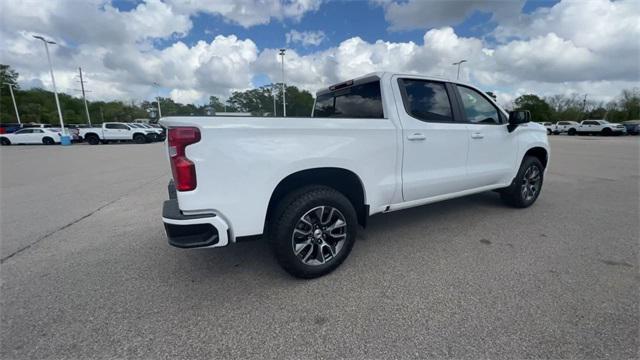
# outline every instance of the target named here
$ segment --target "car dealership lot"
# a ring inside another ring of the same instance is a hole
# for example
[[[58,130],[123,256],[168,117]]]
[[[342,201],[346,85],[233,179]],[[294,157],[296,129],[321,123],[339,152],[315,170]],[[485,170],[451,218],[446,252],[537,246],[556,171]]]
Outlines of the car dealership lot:
[[[491,192],[371,218],[369,227],[362,232],[349,259],[335,273],[309,282],[290,278],[275,264],[265,242],[250,242],[215,250],[181,250],[167,246],[160,214],[170,174],[162,144],[54,147],[19,146],[0,149],[1,191],[1,358],[83,358],[92,357],[192,358],[196,357],[327,358],[451,357],[458,358],[541,358],[598,357],[629,358],[637,356],[639,324],[638,219],[639,145],[637,137],[611,138],[551,136],[552,157],[540,200],[530,209],[516,210],[503,206],[496,194]]]

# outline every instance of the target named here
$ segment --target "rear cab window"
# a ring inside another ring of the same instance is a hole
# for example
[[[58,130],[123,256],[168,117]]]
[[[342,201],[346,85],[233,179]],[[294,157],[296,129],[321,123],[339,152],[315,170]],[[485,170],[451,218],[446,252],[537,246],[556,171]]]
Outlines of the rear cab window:
[[[380,80],[376,77],[347,82],[335,85],[326,90],[318,92],[313,113],[313,118],[384,118],[384,115],[380,85]]]

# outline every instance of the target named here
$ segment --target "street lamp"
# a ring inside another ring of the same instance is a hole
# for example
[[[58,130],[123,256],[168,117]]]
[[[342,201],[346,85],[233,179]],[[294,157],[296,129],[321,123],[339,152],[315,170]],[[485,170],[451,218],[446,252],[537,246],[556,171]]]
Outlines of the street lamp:
[[[48,44],[56,44],[55,42],[48,40],[41,36],[31,35],[36,39],[41,40],[44,44],[50,69],[51,78],[58,112],[61,129],[61,145],[71,145],[70,139],[64,128],[64,123],[60,105],[54,76],[52,64],[48,48]]]
[[[15,86],[11,83],[5,83],[3,84],[8,85],[13,103],[16,114],[17,120],[20,125],[21,123],[21,122],[18,110],[17,105],[13,91],[13,86]]]
[[[272,88],[271,88],[273,100],[273,117],[276,117],[276,89],[277,85],[276,84],[272,84]]]
[[[458,62],[456,62],[451,65],[457,65],[458,69],[457,67],[457,80],[459,80],[460,68],[461,64],[467,62],[467,60],[461,60]]]
[[[156,82],[154,82],[153,85],[158,88],[158,93],[156,97],[157,102],[158,114],[158,120],[162,117],[160,104],[159,89],[160,85]]]
[[[284,49],[280,49],[279,55],[281,56],[282,60],[282,83],[283,103],[283,117],[286,117],[286,90],[285,79],[284,62],[284,58],[286,49],[282,48]]]

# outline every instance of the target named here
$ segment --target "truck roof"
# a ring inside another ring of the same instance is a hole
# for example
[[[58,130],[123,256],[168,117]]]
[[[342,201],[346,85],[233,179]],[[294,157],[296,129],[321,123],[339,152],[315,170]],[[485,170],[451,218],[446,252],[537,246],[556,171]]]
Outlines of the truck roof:
[[[470,84],[440,76],[424,75],[398,72],[382,71],[373,72],[351,79],[347,80],[319,89],[315,95],[319,95],[336,90],[336,88],[350,86],[354,84],[363,83],[373,79],[373,78],[377,78],[381,80],[395,76],[409,77],[427,80],[440,81],[444,81],[476,88],[476,87]]]

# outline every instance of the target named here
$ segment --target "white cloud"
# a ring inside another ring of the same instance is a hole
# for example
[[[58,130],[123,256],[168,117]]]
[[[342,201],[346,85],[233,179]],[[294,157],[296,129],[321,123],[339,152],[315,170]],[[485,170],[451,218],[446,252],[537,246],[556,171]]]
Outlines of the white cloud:
[[[296,43],[300,43],[304,46],[319,46],[326,38],[326,34],[322,31],[305,31],[301,32],[294,30],[292,30],[285,34],[287,44]]]
[[[278,20],[291,19],[298,21],[308,12],[317,10],[321,4],[321,0],[217,0],[213,1],[209,0],[168,0],[178,11],[191,14],[200,13],[204,13],[220,15],[225,19],[231,22],[236,23],[244,27],[249,27],[269,23],[273,18]]]
[[[397,1],[385,0],[377,0],[372,3],[383,6],[384,10],[385,18],[390,25],[390,30],[427,29],[437,27],[456,25],[463,22],[466,18],[476,11],[492,13],[495,20],[501,20],[520,13],[525,0],[489,1],[467,0],[458,0],[454,1],[444,0],[434,0],[430,1],[420,0]]]
[[[198,103],[202,103],[206,95],[196,90],[189,89],[187,90],[177,89],[173,89],[170,93],[170,98],[178,103],[187,104]]]
[[[461,70],[461,78],[498,94],[500,102],[527,91],[549,96],[556,93],[589,93],[590,99],[612,99],[623,89],[637,86],[640,79],[640,21],[640,6],[632,0],[615,1],[593,0],[588,2],[561,2],[550,8],[543,8],[527,15],[522,14],[501,20],[493,34],[498,42],[489,42],[479,37],[461,37],[450,25],[426,30],[421,42],[366,41],[359,37],[348,38],[328,49],[302,54],[289,49],[285,61],[287,82],[314,91],[327,85],[375,71],[387,70],[456,78],[456,68],[451,62],[467,59]],[[73,93],[77,65],[83,67],[93,99],[149,99],[158,92],[151,83],[160,82],[163,93],[180,102],[205,101],[210,94],[226,98],[231,91],[250,88],[256,75],[265,75],[273,81],[281,81],[280,62],[277,49],[259,49],[253,40],[230,35],[188,44],[182,38],[193,27],[189,15],[202,10],[196,10],[197,1],[180,7],[153,0],[140,4],[130,11],[120,11],[101,1],[57,0],[41,4],[18,2],[2,6],[2,21],[0,25],[0,61],[19,70],[23,86],[38,84],[51,85],[42,45],[31,38],[32,32],[47,34],[61,44],[51,47],[57,82],[62,91]],[[318,7],[315,1],[289,1],[276,5],[271,4],[252,17],[257,10],[246,8],[244,14],[238,6],[247,2],[216,2],[208,5],[221,7],[214,12],[244,25],[281,18],[295,19]],[[288,41],[305,43],[305,32],[290,31]],[[159,38],[172,44],[162,50],[153,47]],[[307,36],[307,44],[321,41]],[[387,7],[396,3],[383,0],[382,4]],[[272,5],[281,12],[275,15]],[[397,6],[410,6],[411,1]]]

